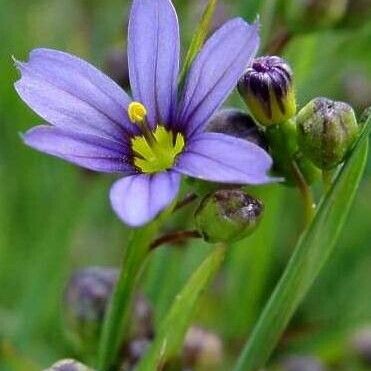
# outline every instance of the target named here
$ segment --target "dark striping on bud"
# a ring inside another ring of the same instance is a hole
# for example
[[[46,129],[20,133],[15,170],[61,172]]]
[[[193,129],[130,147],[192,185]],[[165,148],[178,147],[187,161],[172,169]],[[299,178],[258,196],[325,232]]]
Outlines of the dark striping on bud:
[[[298,127],[298,139],[300,147],[304,155],[310,159],[316,166],[324,170],[330,170],[343,162],[347,153],[355,141],[359,133],[359,129],[353,109],[346,103],[333,101],[326,98],[315,98],[304,107],[298,114],[296,119]]]
[[[217,112],[208,123],[206,127],[206,131],[220,133],[249,141],[256,144],[267,151],[268,147],[264,136],[259,127],[255,123],[251,116],[238,109],[225,109]]]
[[[238,82],[238,90],[250,111],[257,121],[263,125],[279,124],[293,117],[296,112],[296,104],[293,86],[293,76],[291,68],[286,61],[279,57],[275,56],[266,56],[255,59],[252,64],[245,72]]]
[[[196,226],[206,241],[213,243],[220,242],[235,242],[251,234],[256,228],[260,221],[264,208],[262,203],[258,200],[248,195],[240,189],[221,189],[205,197],[196,211],[195,216]]]

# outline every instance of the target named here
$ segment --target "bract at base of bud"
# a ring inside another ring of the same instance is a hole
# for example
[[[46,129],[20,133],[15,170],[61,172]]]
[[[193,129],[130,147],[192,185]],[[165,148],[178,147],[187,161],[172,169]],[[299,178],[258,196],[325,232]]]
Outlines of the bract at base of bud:
[[[263,204],[258,200],[248,195],[240,189],[221,189],[205,197],[200,204],[195,214],[196,226],[206,241],[211,243],[224,242],[228,243],[238,241],[251,234],[256,228],[260,221],[263,210]]]

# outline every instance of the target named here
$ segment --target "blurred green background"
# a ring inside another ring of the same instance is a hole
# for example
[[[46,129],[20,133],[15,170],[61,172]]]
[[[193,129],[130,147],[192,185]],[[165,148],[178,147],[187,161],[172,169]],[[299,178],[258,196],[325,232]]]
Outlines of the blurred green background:
[[[129,232],[111,212],[108,200],[108,189],[114,178],[85,171],[56,159],[35,152],[22,144],[19,133],[41,122],[17,97],[12,84],[19,78],[10,56],[25,60],[30,50],[41,46],[64,50],[85,58],[126,85],[124,55],[129,2],[125,0],[0,0],[0,290],[0,370],[39,370],[62,358],[73,356],[78,357],[65,334],[62,303],[65,284],[73,271],[91,265],[115,266],[119,260]],[[228,18],[239,15],[253,22],[259,12],[263,40],[261,53],[268,51],[284,55],[293,66],[300,105],[317,95],[351,102],[359,115],[371,102],[371,5],[369,0],[349,0],[347,12],[334,26],[316,29],[315,22],[304,33],[286,13],[291,1],[259,0],[230,0],[219,3],[214,27]],[[363,362],[350,342],[357,330],[371,325],[371,201],[371,161],[360,189],[349,220],[334,254],[296,315],[274,355],[271,367],[276,368],[287,355],[302,354],[318,357],[329,370],[371,370],[371,366]],[[203,296],[193,322],[217,333],[224,342],[223,370],[229,370],[291,253],[300,229],[301,205],[296,191],[279,185],[250,190],[264,200],[266,207],[265,219],[256,234],[230,248],[223,270],[208,292]],[[153,304],[156,324],[163,317],[180,287],[210,249],[206,243],[194,241],[179,248],[162,247],[152,255],[142,280],[142,289]],[[176,0],[175,4],[178,10],[182,33],[183,50],[188,45],[196,20],[200,16],[205,0]],[[169,231],[188,225],[192,229],[192,208],[188,208],[166,227]],[[235,94],[229,104],[243,107]]]

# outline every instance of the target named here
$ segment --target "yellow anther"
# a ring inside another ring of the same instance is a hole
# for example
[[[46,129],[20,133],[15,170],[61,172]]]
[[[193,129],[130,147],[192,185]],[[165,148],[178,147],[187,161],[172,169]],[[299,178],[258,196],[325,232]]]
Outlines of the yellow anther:
[[[130,103],[128,107],[128,115],[131,122],[136,123],[142,123],[145,119],[147,115],[147,111],[144,105],[138,102],[134,101],[135,102]]]

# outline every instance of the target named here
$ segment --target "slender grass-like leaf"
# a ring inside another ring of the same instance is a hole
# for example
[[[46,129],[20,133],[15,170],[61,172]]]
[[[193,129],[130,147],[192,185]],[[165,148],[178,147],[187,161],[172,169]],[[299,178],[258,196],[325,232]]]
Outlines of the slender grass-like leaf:
[[[217,3],[217,0],[209,0],[207,5],[205,9],[200,22],[192,39],[184,61],[184,64],[180,76],[179,81],[179,85],[183,87],[185,77],[193,62],[198,53],[201,49],[210,30],[210,28],[213,17]]]
[[[369,118],[363,129],[357,144],[339,174],[331,189],[321,202],[316,217],[300,239],[293,255],[284,273],[266,306],[243,351],[236,366],[234,371],[255,371],[264,365],[298,306],[305,296],[335,247],[337,239],[344,225],[362,177],[366,164],[368,149],[368,137],[371,125],[371,118]]]
[[[160,326],[155,339],[148,351],[140,363],[137,369],[139,371],[151,371],[159,369],[165,361],[175,355],[181,346],[188,326],[193,314],[195,306],[201,294],[218,270],[225,256],[225,246],[221,245],[215,247],[210,254],[193,274],[180,292],[176,297],[167,315]]]
[[[106,371],[110,369],[116,358],[117,353],[121,343],[125,327],[127,323],[129,309],[137,277],[141,269],[142,265],[149,250],[149,246],[151,241],[158,230],[159,222],[156,220],[141,229],[133,230],[131,238],[125,250],[124,256],[119,278],[113,294],[103,326],[99,349],[98,369],[102,371]]]

